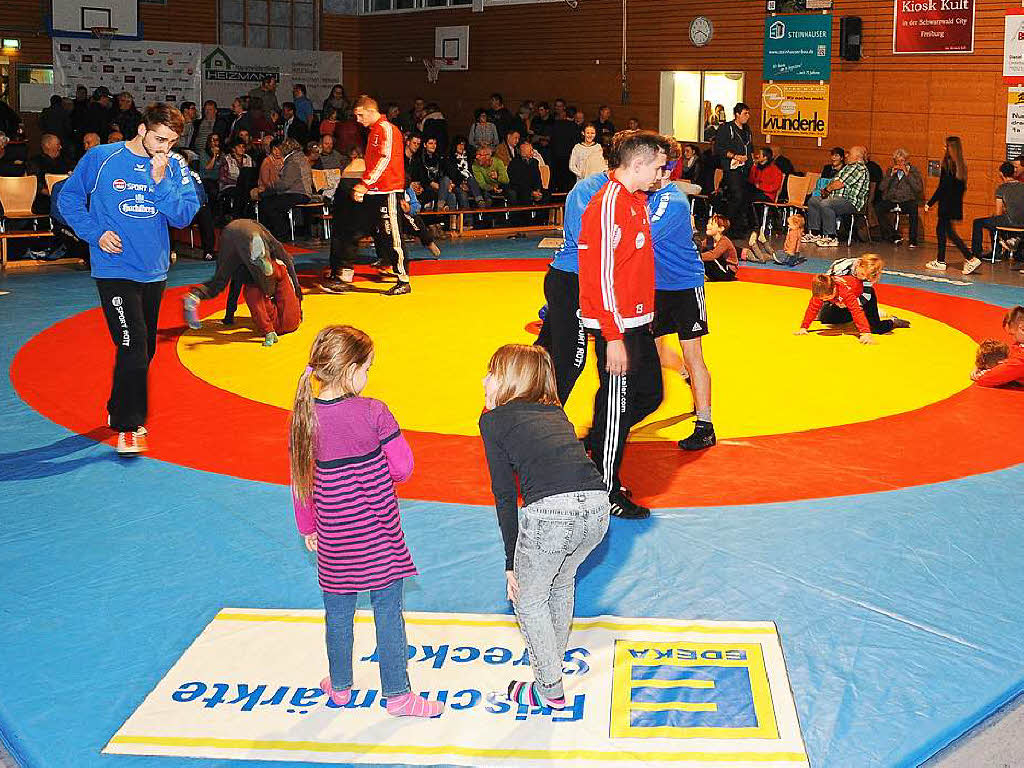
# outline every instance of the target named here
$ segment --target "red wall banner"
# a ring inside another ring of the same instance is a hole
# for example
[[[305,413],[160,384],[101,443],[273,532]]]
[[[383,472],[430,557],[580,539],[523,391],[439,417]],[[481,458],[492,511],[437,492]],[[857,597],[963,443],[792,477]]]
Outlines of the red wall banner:
[[[894,17],[893,52],[897,54],[942,53],[972,53],[974,48],[974,28],[976,0],[895,0]]]

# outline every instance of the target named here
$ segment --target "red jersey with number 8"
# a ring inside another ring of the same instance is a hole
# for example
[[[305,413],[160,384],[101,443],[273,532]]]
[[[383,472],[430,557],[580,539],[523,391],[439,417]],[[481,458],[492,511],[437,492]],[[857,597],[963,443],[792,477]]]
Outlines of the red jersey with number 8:
[[[654,257],[645,193],[630,193],[613,175],[609,182],[594,196],[583,213],[579,241],[579,278],[581,318],[585,327],[599,330],[606,341],[622,340],[624,332],[650,324],[654,315],[655,277]]]

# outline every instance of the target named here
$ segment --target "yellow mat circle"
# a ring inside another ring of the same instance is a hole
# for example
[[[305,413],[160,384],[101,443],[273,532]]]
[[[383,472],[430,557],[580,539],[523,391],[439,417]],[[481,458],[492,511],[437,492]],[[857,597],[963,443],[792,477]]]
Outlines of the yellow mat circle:
[[[181,361],[192,373],[215,386],[253,400],[290,410],[297,377],[306,363],[312,339],[324,325],[347,323],[369,332],[377,348],[366,394],[386,401],[404,429],[447,434],[475,435],[483,398],[481,380],[491,353],[504,342],[532,343],[535,338],[526,328],[543,302],[543,271],[416,276],[412,295],[393,298],[380,296],[379,286],[364,283],[365,291],[336,295],[310,294],[303,301],[304,323],[272,348],[263,348],[239,309],[240,325],[226,329],[220,322],[221,312],[206,320],[202,329],[185,333],[177,345]],[[706,290],[711,335],[704,339],[705,357],[712,375],[714,420],[719,438],[738,438],[794,432],[876,419],[940,402],[966,387],[975,344],[968,336],[936,320],[901,309],[898,314],[912,321],[912,328],[876,338],[877,345],[861,346],[854,336],[831,332],[794,337],[810,294],[807,290],[748,282],[707,285]],[[677,440],[691,433],[691,392],[675,372],[664,369],[666,396],[662,407],[634,431],[633,439]],[[588,365],[568,403],[567,413],[581,432],[589,425],[597,378],[591,350]],[[674,336],[668,344],[679,352]]]

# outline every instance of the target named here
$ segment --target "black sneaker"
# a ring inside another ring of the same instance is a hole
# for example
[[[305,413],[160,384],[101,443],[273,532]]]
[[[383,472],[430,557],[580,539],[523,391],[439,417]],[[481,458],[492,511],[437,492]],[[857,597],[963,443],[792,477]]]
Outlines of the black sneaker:
[[[635,503],[625,496],[620,489],[609,493],[609,499],[611,506],[610,513],[614,516],[625,519],[645,519],[650,517],[650,510]]]
[[[684,450],[693,451],[703,450],[716,445],[716,438],[713,425],[711,422],[696,420],[694,432],[690,437],[683,440],[678,441],[678,447]]]
[[[393,296],[402,295],[411,293],[411,285],[407,282],[398,282],[382,295]]]
[[[320,284],[322,289],[326,292],[336,294],[344,293],[349,290],[349,285],[337,277],[331,277],[322,280]]]
[[[907,328],[911,327],[910,321],[897,317],[891,317],[890,319],[893,324],[893,328]]]

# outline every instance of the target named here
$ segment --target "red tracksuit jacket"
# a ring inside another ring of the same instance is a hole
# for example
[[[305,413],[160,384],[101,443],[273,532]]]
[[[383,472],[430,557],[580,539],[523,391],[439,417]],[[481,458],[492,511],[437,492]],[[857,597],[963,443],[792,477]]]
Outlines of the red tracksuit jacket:
[[[1024,386],[1024,345],[1015,344],[1010,346],[1010,354],[1008,358],[987,371],[975,381],[978,385],[989,387],[996,387],[1015,382]]]
[[[871,334],[870,325],[859,301],[859,297],[863,292],[863,282],[851,274],[835,277],[837,294],[830,302],[850,311],[854,322],[860,334]],[[801,327],[807,329],[816,318],[824,303],[822,299],[812,296],[804,317]]]
[[[401,131],[382,117],[370,127],[365,154],[365,170],[362,179],[368,190],[368,194],[382,194],[394,192],[402,193],[405,189],[404,140]]]
[[[599,330],[606,341],[621,340],[625,331],[647,325],[653,320],[655,289],[654,257],[645,193],[631,193],[613,176],[592,199],[583,213],[578,243],[580,302],[581,316],[585,327]]]
[[[273,264],[273,277],[276,282],[275,295],[269,298],[256,285],[245,285],[244,290],[244,297],[258,331],[264,335],[272,331],[282,335],[296,331],[302,321],[301,300],[301,289],[293,283],[286,267],[274,259]]]

